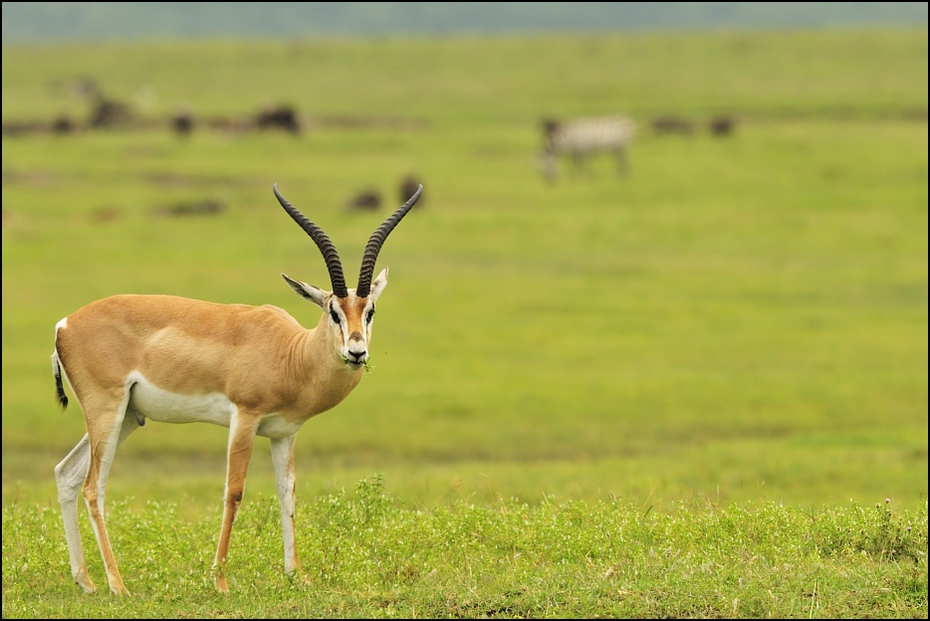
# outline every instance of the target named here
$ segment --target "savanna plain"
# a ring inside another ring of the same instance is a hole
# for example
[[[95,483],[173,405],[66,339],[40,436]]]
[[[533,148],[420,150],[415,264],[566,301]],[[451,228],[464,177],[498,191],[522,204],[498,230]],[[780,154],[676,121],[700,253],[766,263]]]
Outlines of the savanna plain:
[[[927,617],[927,29],[683,34],[173,42],[3,47],[2,586],[4,618],[545,617]],[[410,173],[423,182],[423,199],[387,239],[376,268],[390,266],[391,282],[377,304],[370,372],[344,403],[305,424],[297,439],[297,544],[304,570],[292,579],[283,574],[280,519],[266,440],[258,439],[229,552],[230,594],[215,592],[210,568],[219,534],[227,429],[205,425],[146,425],[119,448],[107,492],[107,525],[130,597],[111,596],[86,512],[80,525],[96,594],[84,594],[72,581],[52,470],[85,433],[80,406],[58,409],[49,361],[56,321],[94,299],[117,293],[167,293],[228,303],[275,304],[311,328],[321,313],[286,287],[279,273],[329,287],[320,251],[276,204],[272,184],[330,235],[352,280],[369,233],[402,201],[398,182]],[[561,160],[556,180],[542,177],[540,120],[625,113],[638,123],[625,176],[604,156],[579,169]],[[282,104],[297,111],[301,131],[257,130],[242,120]],[[103,97],[123,103],[126,116],[94,129],[88,119]],[[375,211],[346,208],[352,197],[367,189],[384,197]],[[183,108],[195,122],[189,136],[176,134],[169,120]],[[693,131],[656,132],[659,116],[685,121]],[[729,133],[713,134],[707,122],[722,115],[734,122]],[[63,117],[72,131],[51,129]]]

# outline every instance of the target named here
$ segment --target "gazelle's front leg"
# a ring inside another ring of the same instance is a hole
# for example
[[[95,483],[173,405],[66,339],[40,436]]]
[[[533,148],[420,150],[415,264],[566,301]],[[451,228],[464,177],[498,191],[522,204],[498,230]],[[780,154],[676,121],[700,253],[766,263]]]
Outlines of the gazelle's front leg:
[[[296,439],[296,433],[286,438],[271,440],[271,452],[281,513],[284,550],[284,563],[285,573],[290,576],[296,570],[300,568],[296,547],[295,528],[295,486],[296,482],[295,471],[294,450]]]
[[[222,592],[228,592],[226,577],[226,565],[231,532],[243,495],[246,476],[259,420],[258,416],[240,408],[234,410],[231,417],[227,461],[227,472],[224,496],[224,504],[221,531],[213,568],[215,575],[215,587]]]

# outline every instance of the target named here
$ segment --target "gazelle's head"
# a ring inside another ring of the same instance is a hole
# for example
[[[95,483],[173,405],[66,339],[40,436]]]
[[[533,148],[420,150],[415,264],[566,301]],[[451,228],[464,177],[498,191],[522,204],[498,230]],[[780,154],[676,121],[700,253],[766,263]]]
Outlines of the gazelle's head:
[[[347,288],[340,259],[335,247],[324,231],[295,208],[279,193],[275,183],[273,190],[280,204],[314,241],[323,255],[330,276],[332,291],[327,290],[293,279],[282,273],[283,278],[295,292],[323,308],[336,352],[349,367],[358,369],[367,364],[376,301],[387,285],[388,269],[384,269],[372,280],[376,259],[387,236],[419,199],[423,189],[421,184],[411,197],[373,232],[367,243],[361,263],[358,285],[353,289]]]

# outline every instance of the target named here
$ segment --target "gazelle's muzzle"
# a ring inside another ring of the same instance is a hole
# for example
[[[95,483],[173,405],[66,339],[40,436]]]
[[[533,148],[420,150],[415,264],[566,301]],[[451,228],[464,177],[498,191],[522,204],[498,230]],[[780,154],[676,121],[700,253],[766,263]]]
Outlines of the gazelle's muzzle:
[[[366,341],[363,336],[359,331],[354,331],[349,337],[346,350],[345,361],[348,364],[356,367],[364,365],[368,359],[368,350]]]

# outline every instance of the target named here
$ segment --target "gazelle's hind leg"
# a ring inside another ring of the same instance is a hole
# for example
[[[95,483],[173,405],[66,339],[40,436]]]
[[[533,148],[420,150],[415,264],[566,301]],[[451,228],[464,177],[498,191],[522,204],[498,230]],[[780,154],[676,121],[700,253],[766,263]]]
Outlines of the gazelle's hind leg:
[[[80,535],[77,509],[78,492],[87,475],[90,454],[87,434],[55,468],[55,474],[65,533],[73,579],[85,592],[90,593],[97,589],[89,577]]]
[[[88,432],[71,452],[55,469],[73,579],[87,592],[93,592],[96,588],[89,578],[79,533],[77,515],[77,489],[83,480],[83,493],[105,568],[111,592],[118,594],[128,594],[119,573],[105,525],[104,516],[105,490],[117,446],[139,427],[138,417],[133,414],[126,417],[129,393],[127,389],[124,398],[117,404],[99,408],[89,404],[84,406]],[[107,415],[94,415],[104,411]]]

